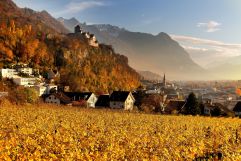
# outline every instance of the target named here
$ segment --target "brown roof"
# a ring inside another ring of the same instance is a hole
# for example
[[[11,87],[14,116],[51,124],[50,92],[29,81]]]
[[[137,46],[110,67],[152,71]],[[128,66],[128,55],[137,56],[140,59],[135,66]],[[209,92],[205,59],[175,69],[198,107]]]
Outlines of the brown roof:
[[[84,100],[86,100],[87,101],[93,93],[91,92],[64,92],[64,94],[70,98],[75,101]]]
[[[237,102],[237,103],[234,108],[233,111],[236,112],[241,112],[241,101]]]
[[[110,105],[109,106],[110,102],[109,104],[110,100],[110,96],[108,95],[100,95],[98,98],[98,99],[95,106],[100,107],[109,107]]]
[[[70,98],[65,95],[64,93],[61,92],[57,93],[51,94],[48,96],[53,95],[61,101],[61,103],[66,104],[70,104],[72,102]]]
[[[180,111],[181,111],[183,107],[184,107],[186,102],[184,101],[179,100],[177,101],[171,100],[173,101],[170,101],[167,105],[165,109],[166,112],[170,112],[175,110]]]

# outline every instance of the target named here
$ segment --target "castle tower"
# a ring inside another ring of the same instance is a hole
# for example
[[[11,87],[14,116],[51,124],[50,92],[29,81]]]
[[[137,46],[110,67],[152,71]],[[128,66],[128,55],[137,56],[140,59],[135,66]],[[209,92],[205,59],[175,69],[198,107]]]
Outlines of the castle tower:
[[[81,32],[81,29],[79,25],[78,24],[75,28],[75,33],[77,33]]]

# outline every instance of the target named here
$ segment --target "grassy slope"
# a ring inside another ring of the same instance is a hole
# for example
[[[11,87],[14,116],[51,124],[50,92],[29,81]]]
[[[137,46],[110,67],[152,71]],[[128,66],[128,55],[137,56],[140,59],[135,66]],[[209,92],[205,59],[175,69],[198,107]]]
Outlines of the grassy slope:
[[[71,107],[59,107],[43,105],[34,107],[0,107],[0,161],[4,158],[14,160],[21,158],[27,160],[31,158],[38,158],[50,160],[50,158],[57,159],[63,158],[65,160],[92,160],[122,160],[126,159],[131,160],[143,159],[152,160],[191,160],[199,156],[205,156],[206,152],[215,153],[219,152],[227,159],[241,160],[240,127],[241,120],[229,118],[213,118],[180,116],[169,116],[151,115],[105,110],[84,109]]]

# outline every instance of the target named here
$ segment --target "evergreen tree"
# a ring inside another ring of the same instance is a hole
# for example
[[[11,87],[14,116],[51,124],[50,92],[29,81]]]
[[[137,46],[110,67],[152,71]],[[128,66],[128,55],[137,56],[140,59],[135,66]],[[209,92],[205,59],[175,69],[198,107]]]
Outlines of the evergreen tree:
[[[184,109],[184,114],[189,114],[194,115],[201,114],[201,109],[200,109],[198,101],[195,94],[194,93],[190,93],[186,101],[185,110]]]

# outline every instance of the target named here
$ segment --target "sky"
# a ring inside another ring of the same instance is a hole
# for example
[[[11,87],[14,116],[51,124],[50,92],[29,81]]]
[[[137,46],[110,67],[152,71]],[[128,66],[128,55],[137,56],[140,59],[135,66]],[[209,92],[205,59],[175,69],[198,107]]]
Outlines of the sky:
[[[225,61],[227,58],[241,55],[241,0],[13,0],[19,7],[28,7],[38,11],[46,10],[52,15],[57,18],[59,17],[70,18],[75,17],[81,22],[85,22],[88,24],[110,24],[125,28],[131,31],[143,32],[150,33],[155,35],[161,32],[165,32],[171,35],[171,37],[177,41],[189,52],[191,57],[199,64],[204,67],[215,61]]]

